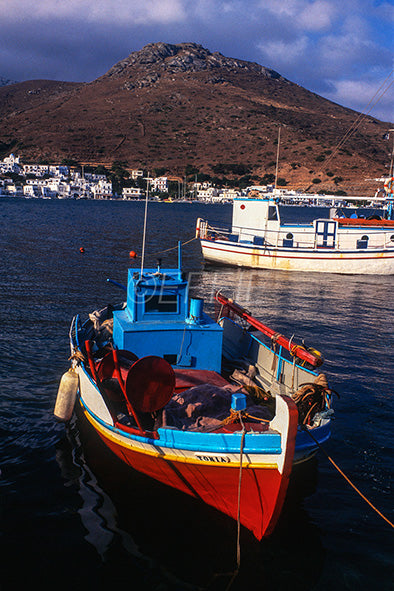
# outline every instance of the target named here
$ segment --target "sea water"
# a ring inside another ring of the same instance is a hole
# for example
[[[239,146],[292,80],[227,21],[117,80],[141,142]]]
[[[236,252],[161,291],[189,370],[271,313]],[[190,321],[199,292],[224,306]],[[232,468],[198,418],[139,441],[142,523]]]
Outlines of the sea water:
[[[129,259],[130,250],[141,254],[144,207],[143,202],[32,200],[1,198],[0,335],[1,496],[3,541],[1,579],[2,589],[22,589],[36,585],[43,589],[95,589],[114,588],[154,590],[226,589],[236,565],[236,523],[203,504],[129,469],[108,451],[84,421],[73,419],[68,427],[55,422],[53,412],[59,380],[69,366],[68,330],[72,317],[78,312],[84,319],[90,311],[123,300],[123,292],[106,281],[107,277],[125,284],[129,266],[140,267],[141,259]],[[326,361],[323,367],[332,388],[338,391],[331,439],[325,446],[326,451],[375,507],[393,521],[393,425],[394,421],[393,304],[394,277],[360,276],[204,267],[198,240],[184,245],[183,266],[190,275],[191,293],[204,299],[209,312],[214,312],[213,294],[218,288],[276,331],[323,352]],[[241,569],[230,589],[315,590],[391,590],[393,586],[393,530],[349,485],[320,451],[315,460],[299,467],[293,474],[282,514],[273,536],[258,543],[246,529],[241,532]],[[149,203],[145,267],[154,266],[160,257],[164,268],[177,264],[177,241],[187,242],[193,238],[197,216],[225,224],[231,221],[231,205]],[[283,212],[290,221],[329,213],[323,210],[292,207]]]

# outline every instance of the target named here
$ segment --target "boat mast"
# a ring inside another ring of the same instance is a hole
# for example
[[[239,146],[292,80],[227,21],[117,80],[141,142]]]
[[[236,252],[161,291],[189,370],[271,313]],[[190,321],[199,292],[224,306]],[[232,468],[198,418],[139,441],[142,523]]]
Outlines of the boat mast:
[[[149,171],[146,179],[147,183],[146,191],[145,206],[144,219],[143,240],[142,248],[141,265],[140,277],[142,279],[144,264],[145,249],[146,237],[147,215],[148,198],[149,194],[149,181],[152,180],[149,175]]]
[[[276,191],[277,186],[278,172],[279,152],[280,148],[280,142],[281,126],[279,126],[278,132],[277,149],[276,166],[275,179],[275,183],[274,188]]]
[[[389,139],[391,134],[393,138],[393,146],[391,151],[391,155],[389,173],[388,186],[386,190],[387,210],[387,219],[393,219],[393,213],[394,191],[393,172],[394,172],[393,168],[394,154],[394,129],[388,129],[388,135]]]
[[[393,140],[393,144],[391,154],[390,166],[389,173],[389,177],[392,177],[393,175],[393,170],[394,152],[394,129],[389,129],[388,131],[390,137],[390,133],[392,133]]]

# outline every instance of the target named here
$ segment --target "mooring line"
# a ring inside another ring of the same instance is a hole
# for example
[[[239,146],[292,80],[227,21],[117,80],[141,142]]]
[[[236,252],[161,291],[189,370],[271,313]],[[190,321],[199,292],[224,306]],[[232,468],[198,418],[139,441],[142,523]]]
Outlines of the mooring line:
[[[176,245],[176,246],[168,248],[164,250],[153,253],[150,254],[151,257],[160,254],[174,250],[178,248],[178,245]],[[182,243],[182,247],[183,246],[197,239],[197,237],[194,237]]]
[[[240,448],[240,465],[239,469],[238,492],[238,497],[237,520],[237,538],[236,542],[237,552],[237,566],[226,588],[226,591],[229,591],[233,583],[239,574],[241,563],[240,531],[241,521],[240,522],[241,504],[241,495],[242,473],[242,462],[246,431],[244,424],[242,420],[242,416],[241,411],[237,411],[238,416],[242,427],[241,443]]]
[[[375,512],[385,521],[394,529],[394,524],[373,505],[372,503],[356,486],[335,462],[322,446],[306,427],[304,427],[304,431],[310,435],[313,440],[323,452],[331,463],[347,482]]]

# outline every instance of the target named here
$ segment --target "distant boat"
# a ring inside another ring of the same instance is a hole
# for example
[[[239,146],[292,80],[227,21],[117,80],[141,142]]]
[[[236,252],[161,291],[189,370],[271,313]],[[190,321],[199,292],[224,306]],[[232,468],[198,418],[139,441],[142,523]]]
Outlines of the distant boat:
[[[348,274],[394,274],[394,219],[391,219],[392,205],[392,198],[387,199],[389,206],[387,212],[389,219],[380,219],[377,215],[369,219],[337,217],[335,213],[331,218],[318,218],[310,223],[297,223],[287,224],[281,223],[279,208],[276,198],[270,195],[253,198],[243,197],[234,199],[231,228],[218,227],[209,221],[198,218],[196,233],[200,240],[203,256],[206,261],[220,264],[263,269],[281,269],[290,271],[339,273]]]
[[[316,452],[317,444],[308,434],[308,430],[317,441],[323,442],[330,436],[331,394],[324,374],[317,375],[315,368],[324,361],[318,352],[295,343],[263,325],[240,306],[219,293],[215,296],[218,307],[216,320],[204,313],[202,299],[189,297],[189,287],[181,269],[181,252],[177,269],[129,269],[126,303],[95,312],[82,324],[78,315],[73,321],[70,331],[72,368],[61,379],[55,410],[58,419],[66,421],[71,418],[76,397],[78,406],[106,445],[128,465],[167,485],[187,493],[239,521],[259,539],[271,533],[280,515],[294,461],[304,461]]]

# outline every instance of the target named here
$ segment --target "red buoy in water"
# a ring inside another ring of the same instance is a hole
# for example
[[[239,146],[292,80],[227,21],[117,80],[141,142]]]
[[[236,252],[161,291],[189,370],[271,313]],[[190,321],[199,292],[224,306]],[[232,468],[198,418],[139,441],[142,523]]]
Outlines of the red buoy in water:
[[[132,250],[129,254],[130,258],[136,258],[137,256],[136,252]]]
[[[79,248],[81,249],[79,249],[81,253],[84,253],[85,251],[86,250],[82,247]]]

